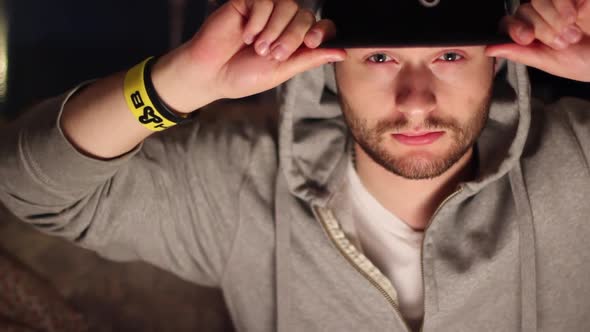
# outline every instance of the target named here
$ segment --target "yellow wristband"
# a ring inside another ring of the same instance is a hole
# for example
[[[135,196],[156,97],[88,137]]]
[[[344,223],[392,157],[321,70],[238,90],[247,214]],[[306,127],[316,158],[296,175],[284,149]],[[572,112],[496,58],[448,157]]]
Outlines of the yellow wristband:
[[[167,119],[154,105],[154,103],[150,98],[146,89],[146,83],[144,78],[145,66],[153,58],[150,57],[129,70],[125,76],[124,85],[124,91],[125,97],[128,107],[141,124],[145,127],[153,131],[161,131],[172,127],[178,123],[176,123]]]

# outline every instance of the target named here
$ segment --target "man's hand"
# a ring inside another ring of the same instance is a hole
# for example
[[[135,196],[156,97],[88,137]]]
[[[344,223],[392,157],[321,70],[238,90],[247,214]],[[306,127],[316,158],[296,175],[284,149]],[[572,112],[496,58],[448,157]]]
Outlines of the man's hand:
[[[222,98],[239,98],[262,92],[275,87],[299,73],[326,63],[344,60],[346,52],[340,49],[323,49],[317,48],[324,40],[336,34],[333,22],[326,20],[316,21],[314,13],[309,10],[301,8],[294,0],[230,0],[210,15],[195,36],[188,42],[158,62],[154,71],[154,83],[158,92],[171,107],[179,111],[188,112],[198,107]],[[178,82],[171,85],[165,82]]]
[[[496,45],[487,47],[486,54],[490,56],[501,57],[543,70],[554,75],[579,81],[590,82],[590,0],[532,0],[531,3],[521,5],[514,16],[505,17],[505,27],[516,44]]]

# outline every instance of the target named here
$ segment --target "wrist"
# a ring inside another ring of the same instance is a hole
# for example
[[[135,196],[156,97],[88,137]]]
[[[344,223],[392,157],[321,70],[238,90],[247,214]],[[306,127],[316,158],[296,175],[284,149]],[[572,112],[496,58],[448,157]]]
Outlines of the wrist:
[[[201,82],[203,75],[199,75],[199,71],[194,63],[191,63],[180,47],[179,48],[157,59],[152,68],[151,78],[156,92],[162,101],[174,112],[180,114],[187,114],[192,112],[213,102],[219,98],[210,95],[211,89],[208,89],[206,82]]]

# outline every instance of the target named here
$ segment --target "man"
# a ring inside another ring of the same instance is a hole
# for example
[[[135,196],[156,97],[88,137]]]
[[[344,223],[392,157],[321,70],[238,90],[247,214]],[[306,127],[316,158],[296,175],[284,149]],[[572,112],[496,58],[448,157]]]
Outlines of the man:
[[[472,47],[475,35],[450,28],[458,40],[439,40],[437,47],[423,47],[428,37],[406,30],[384,35],[377,48],[318,48],[324,39],[350,46],[355,30],[339,24],[339,4],[327,1],[324,14],[335,19],[315,21],[313,14],[289,1],[233,1],[213,13],[191,41],[157,60],[144,62],[130,70],[96,82],[47,102],[25,116],[2,140],[0,197],[19,217],[51,234],[61,235],[113,259],[144,259],[199,284],[221,287],[237,330],[279,331],[474,331],[584,331],[590,327],[585,317],[590,307],[588,222],[590,186],[588,174],[589,103],[568,98],[551,107],[531,102],[525,66],[510,62],[504,71],[491,56],[513,59],[570,79],[590,81],[589,49],[590,7],[589,1],[539,0],[522,6],[504,22],[516,44],[485,45],[496,37],[488,36]],[[271,114],[202,114],[189,125],[183,125],[146,139],[152,133],[185,121],[187,114],[218,99],[243,97],[275,87],[290,78],[283,90],[279,124]],[[424,11],[448,8],[444,0],[395,1]],[[398,32],[410,37],[400,39],[415,47],[383,47]],[[389,1],[365,1],[362,6],[388,5]],[[359,24],[368,41],[374,36]],[[478,29],[476,20],[463,29]],[[312,69],[332,61],[337,64]]]

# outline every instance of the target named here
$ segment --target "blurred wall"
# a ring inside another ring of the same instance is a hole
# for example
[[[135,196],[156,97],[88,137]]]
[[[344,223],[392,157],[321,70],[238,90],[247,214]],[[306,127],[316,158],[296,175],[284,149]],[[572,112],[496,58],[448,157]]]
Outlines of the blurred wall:
[[[185,39],[197,30],[205,14],[206,0],[152,0],[148,1],[134,0],[55,0],[51,1],[35,0],[1,0],[3,4],[3,14],[7,18],[9,47],[7,51],[9,72],[8,79],[8,98],[1,110],[5,115],[12,116],[21,111],[24,107],[37,100],[61,93],[82,81],[103,76],[129,67],[150,55],[158,55],[164,53],[171,46],[172,11],[175,7],[178,13],[185,13],[188,21],[179,16],[180,35]],[[173,3],[182,5],[174,7]]]

